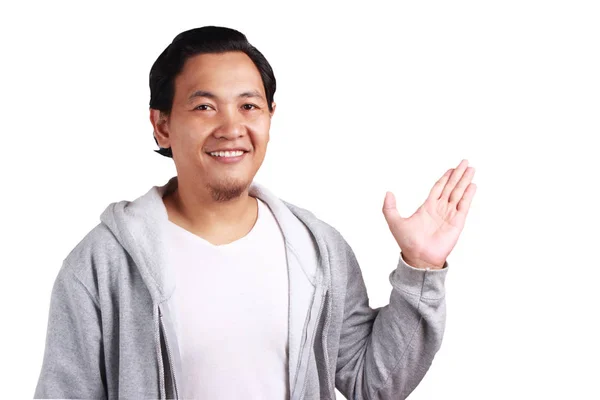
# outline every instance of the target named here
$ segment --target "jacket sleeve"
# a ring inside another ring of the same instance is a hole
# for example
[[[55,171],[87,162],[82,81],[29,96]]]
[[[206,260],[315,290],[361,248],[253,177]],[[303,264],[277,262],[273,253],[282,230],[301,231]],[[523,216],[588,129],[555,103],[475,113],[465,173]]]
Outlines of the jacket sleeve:
[[[64,263],[52,289],[43,363],[33,398],[96,399],[106,398],[100,312],[96,296],[77,277]]]
[[[397,268],[388,276],[392,287],[389,304],[381,308],[371,309],[362,274],[355,256],[350,247],[346,244],[348,274],[344,312],[336,370],[336,377],[335,381],[337,389],[349,399],[358,400],[392,400],[405,399],[418,385],[429,368],[441,344],[445,326],[445,315],[444,282],[448,267],[447,262],[442,270],[426,270],[414,268],[405,263],[401,255]]]

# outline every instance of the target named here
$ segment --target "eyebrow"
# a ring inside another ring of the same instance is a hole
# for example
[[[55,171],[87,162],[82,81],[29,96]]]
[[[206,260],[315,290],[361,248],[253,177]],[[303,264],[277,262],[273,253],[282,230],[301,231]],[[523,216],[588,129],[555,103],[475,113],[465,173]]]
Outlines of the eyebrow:
[[[197,90],[189,96],[188,101],[189,102],[198,97],[204,97],[209,98],[214,100],[218,99],[218,96],[211,92],[202,90]],[[259,98],[264,100],[263,96],[256,90],[252,90],[250,91],[246,91],[241,93],[236,97],[241,98]]]

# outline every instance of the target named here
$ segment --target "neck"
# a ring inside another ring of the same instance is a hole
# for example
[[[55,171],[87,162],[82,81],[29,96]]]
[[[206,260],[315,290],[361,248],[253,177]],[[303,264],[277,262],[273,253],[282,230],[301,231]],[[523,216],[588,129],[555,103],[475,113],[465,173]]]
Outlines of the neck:
[[[178,185],[174,190],[166,194],[163,199],[170,221],[199,236],[215,244],[224,244],[238,239],[246,235],[253,227],[257,218],[257,200],[249,195],[246,189],[239,197],[226,201],[215,201],[207,188],[200,184],[187,184],[178,177]]]

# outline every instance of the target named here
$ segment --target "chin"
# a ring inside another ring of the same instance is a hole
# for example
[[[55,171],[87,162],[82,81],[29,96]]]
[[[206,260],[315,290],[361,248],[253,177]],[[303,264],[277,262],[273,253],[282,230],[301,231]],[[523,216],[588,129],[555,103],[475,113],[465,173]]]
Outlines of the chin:
[[[207,184],[207,187],[214,201],[221,202],[229,201],[240,197],[248,188],[253,180],[239,179],[233,179],[221,180],[217,182],[212,182]]]

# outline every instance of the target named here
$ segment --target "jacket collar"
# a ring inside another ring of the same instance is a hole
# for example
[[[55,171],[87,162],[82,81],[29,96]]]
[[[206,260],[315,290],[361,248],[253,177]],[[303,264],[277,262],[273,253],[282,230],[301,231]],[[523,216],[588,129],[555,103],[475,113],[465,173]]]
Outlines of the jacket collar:
[[[143,195],[132,201],[125,200],[112,203],[105,209],[100,218],[109,228],[121,244],[128,252],[138,267],[143,279],[148,287],[155,305],[169,299],[175,288],[175,279],[170,269],[166,268],[168,255],[164,246],[166,227],[168,216],[162,197],[178,185],[177,176],[173,176],[165,185],[154,186]],[[311,223],[310,213],[281,200],[265,187],[253,181],[249,189],[249,194],[260,199],[267,204],[275,217],[283,233],[287,246],[291,248],[299,259],[299,264],[312,285],[316,286],[316,275],[319,271],[316,253],[310,249],[311,243],[307,243],[307,223]]]

